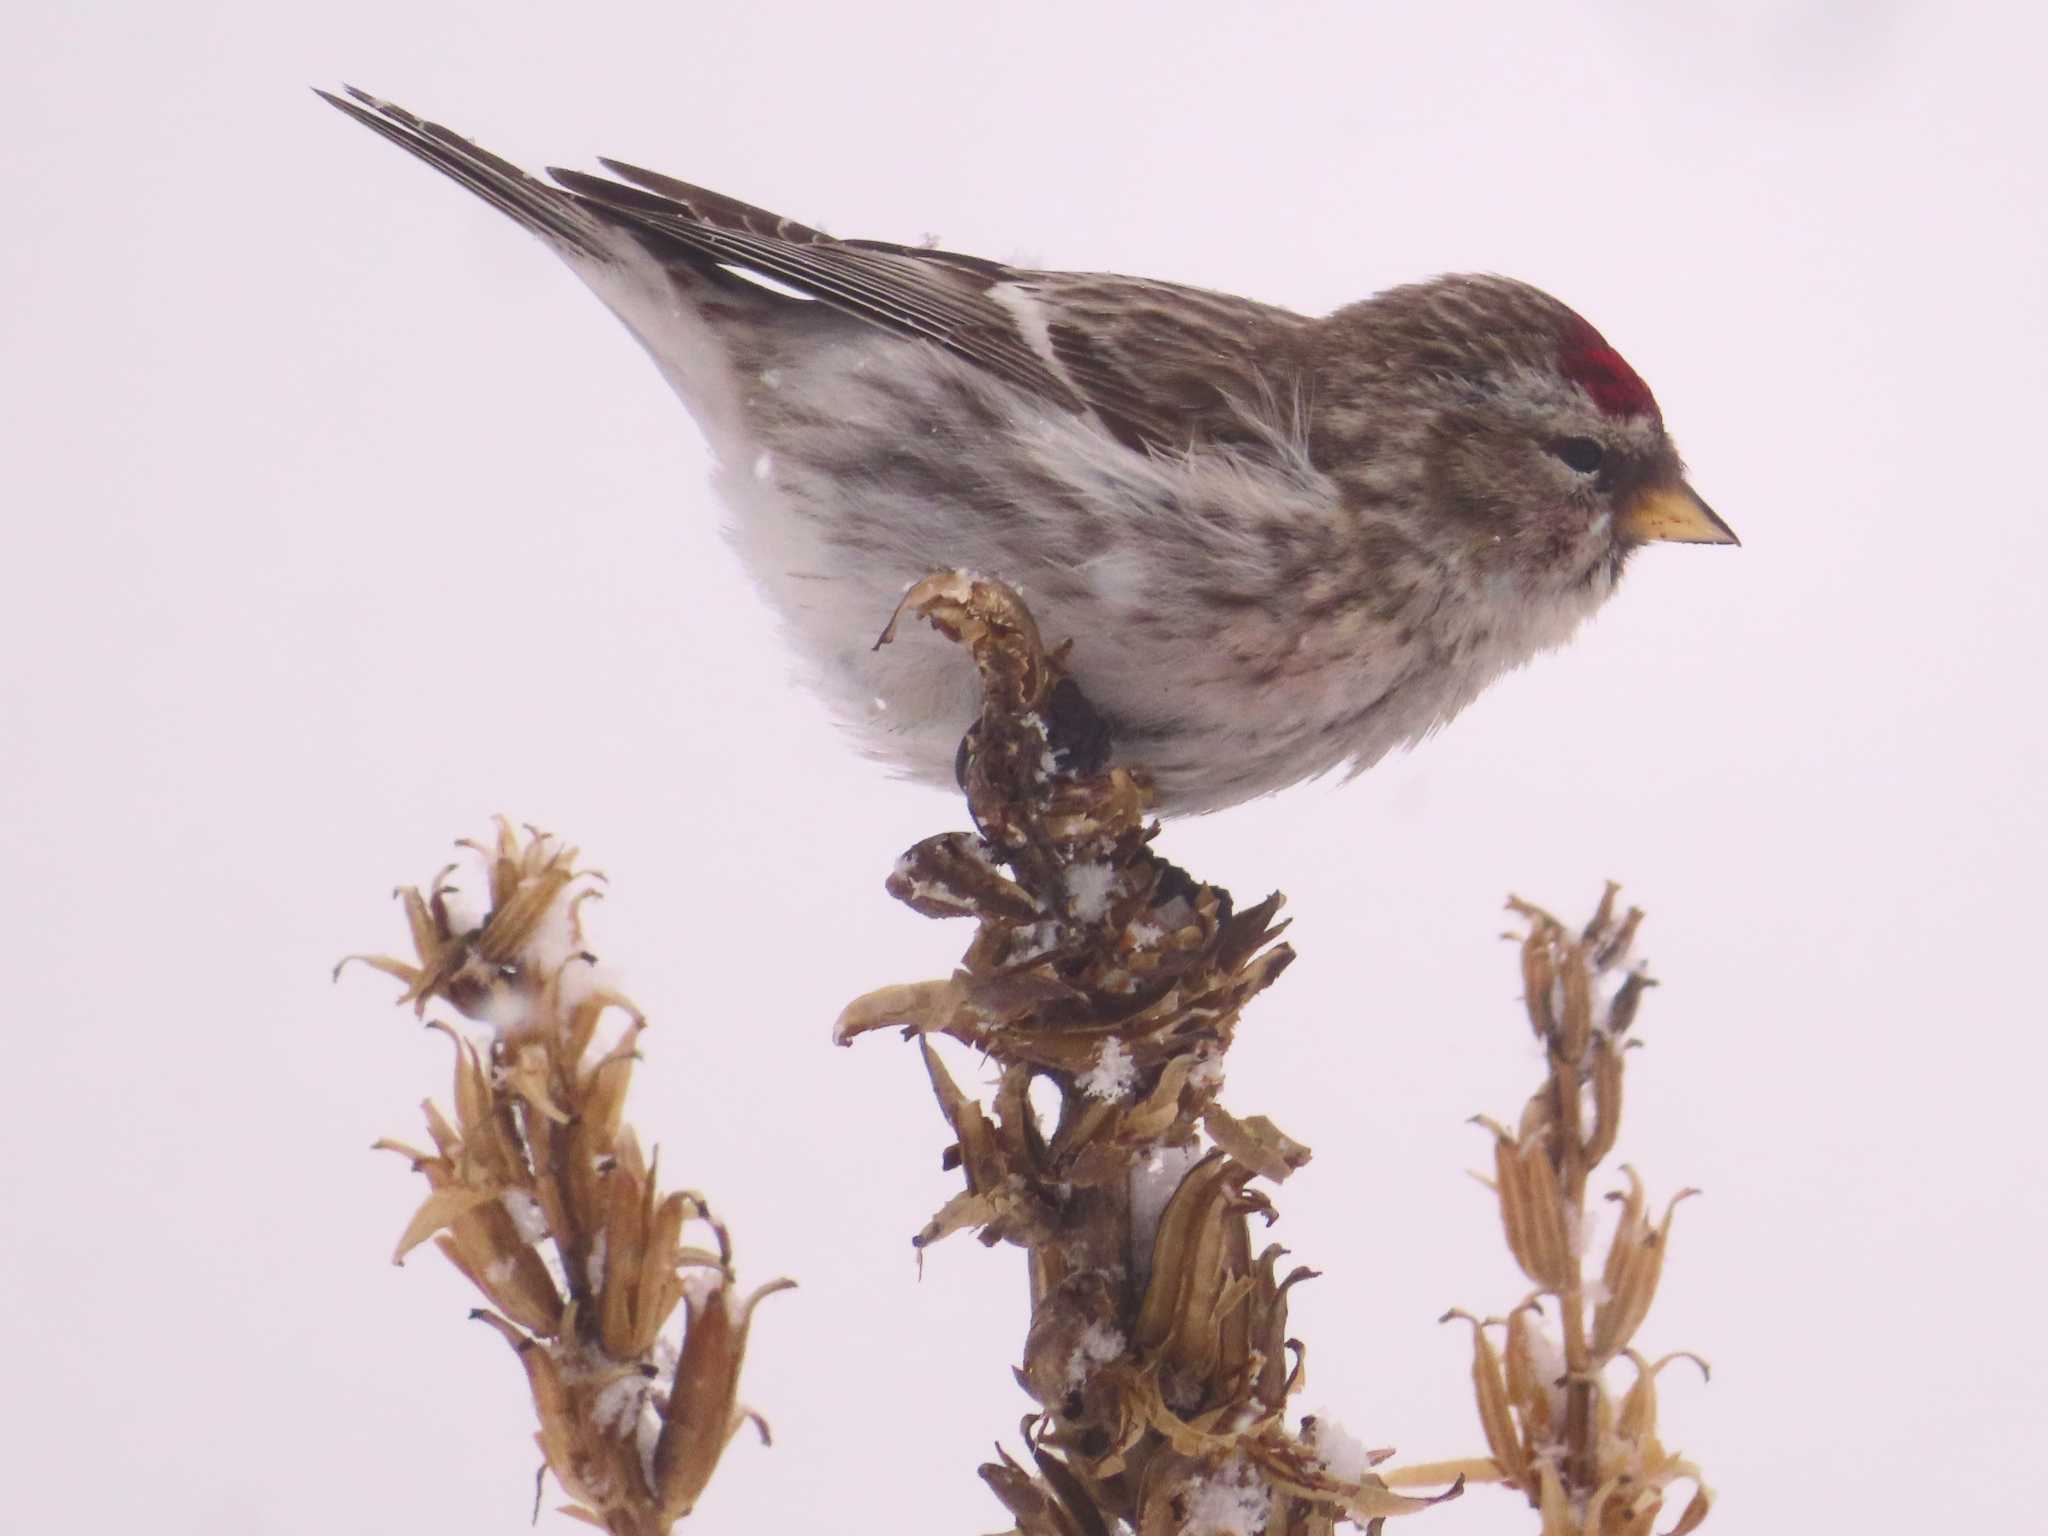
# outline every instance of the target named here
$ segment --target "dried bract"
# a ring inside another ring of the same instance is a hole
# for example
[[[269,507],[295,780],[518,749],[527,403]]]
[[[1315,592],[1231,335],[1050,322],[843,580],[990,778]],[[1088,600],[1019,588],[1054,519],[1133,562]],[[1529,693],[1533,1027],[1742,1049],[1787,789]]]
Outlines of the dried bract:
[[[481,1041],[437,1020],[454,1047],[453,1119],[426,1105],[431,1151],[380,1141],[409,1158],[431,1191],[399,1238],[396,1261],[429,1238],[491,1303],[472,1314],[495,1329],[519,1356],[539,1421],[538,1442],[547,1467],[576,1502],[566,1511],[619,1536],[657,1536],[690,1511],[733,1433],[752,1417],[736,1397],[752,1307],[791,1281],[776,1281],[743,1298],[736,1290],[728,1233],[696,1193],[663,1193],[623,1111],[644,1020],[630,1000],[603,984],[582,941],[580,908],[596,875],[575,869],[575,851],[531,829],[523,839],[501,820],[493,845],[467,844],[485,863],[491,908],[479,923],[463,926],[445,869],[426,892],[403,889],[416,958],[353,957],[405,983],[402,999],[421,1012],[436,998],[494,1027]],[[665,1333],[679,1302],[687,1314],[679,1351]],[[615,1041],[600,1046],[602,1024],[613,1015],[625,1021]]]

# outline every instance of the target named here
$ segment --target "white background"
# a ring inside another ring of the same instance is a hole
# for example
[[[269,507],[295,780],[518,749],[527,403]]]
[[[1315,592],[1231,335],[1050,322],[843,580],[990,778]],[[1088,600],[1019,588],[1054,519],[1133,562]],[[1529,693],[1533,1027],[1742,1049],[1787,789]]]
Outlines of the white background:
[[[972,1470],[1029,1406],[1009,1378],[1024,1317],[1020,1258],[955,1238],[915,1270],[907,1238],[954,1185],[915,1054],[888,1036],[833,1050],[828,1021],[869,986],[944,972],[968,934],[897,908],[879,888],[897,852],[963,813],[860,762],[787,683],[773,629],[717,534],[699,437],[624,334],[535,241],[319,103],[305,87],[354,80],[535,164],[625,156],[852,233],[1180,279],[1320,311],[1400,280],[1460,267],[1523,275],[1585,310],[1654,384],[1696,477],[1747,547],[1651,550],[1573,648],[1508,679],[1438,739],[1347,787],[1312,787],[1167,832],[1169,854],[1248,898],[1285,888],[1303,959],[1247,1021],[1226,1098],[1314,1145],[1275,1234],[1325,1278],[1294,1293],[1315,1406],[1414,1458],[1477,1452],[1465,1333],[1433,1323],[1450,1304],[1500,1311],[1521,1294],[1473,1168],[1487,1153],[1469,1113],[1512,1114],[1537,1077],[1499,903],[1508,888],[1581,914],[1610,873],[1650,910],[1645,948],[1665,984],[1645,1006],[1622,1149],[1660,1194],[1695,1183],[1643,1347],[1711,1356],[1714,1382],[1667,1374],[1664,1427],[1723,1492],[1714,1530],[2020,1528],[2043,1438],[2041,1008],[2044,124],[2037,11],[1947,4],[1443,5],[660,5],[579,8],[354,2],[317,21],[276,5],[34,7],[10,23],[0,113],[5,602],[0,614],[0,930],[6,937],[0,1525],[26,1531],[512,1531],[525,1525],[533,1460],[520,1373],[439,1259],[386,1263],[418,1185],[372,1138],[415,1135],[448,1055],[368,972],[326,979],[341,952],[403,945],[392,885],[425,878],[497,809],[569,834],[613,879],[594,937],[654,1019],[635,1114],[672,1176],[710,1192],[736,1231],[744,1279],[801,1278],[761,1312],[746,1386],[778,1444],[737,1446],[698,1512],[702,1531],[968,1532],[1005,1523]],[[1509,1497],[1481,1489],[1415,1530],[1530,1530]]]

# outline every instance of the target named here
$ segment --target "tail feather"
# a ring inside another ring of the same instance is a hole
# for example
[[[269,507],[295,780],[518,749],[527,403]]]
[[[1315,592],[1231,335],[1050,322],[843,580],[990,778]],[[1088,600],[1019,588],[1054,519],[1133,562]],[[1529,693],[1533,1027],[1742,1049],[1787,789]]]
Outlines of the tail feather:
[[[316,93],[334,107],[464,186],[541,238],[592,260],[608,262],[615,258],[618,233],[585,203],[538,180],[441,125],[421,119],[399,106],[346,86],[347,99],[317,88]]]
[[[660,357],[671,349],[660,331],[668,322],[599,276],[653,263],[668,282],[700,294],[710,289],[755,315],[763,302],[785,305],[809,299],[898,336],[933,342],[1059,410],[1091,410],[1043,334],[1033,335],[999,289],[1023,276],[1002,264],[957,253],[874,240],[844,240],[731,197],[620,161],[602,162],[620,181],[566,169],[549,169],[550,186],[453,132],[349,86],[346,98],[319,91],[330,104],[460,183],[579,262],[585,278]],[[770,279],[765,288],[740,274]]]
[[[833,237],[792,219],[727,195],[616,159],[600,157],[598,162],[624,181],[665,201],[666,212],[682,211],[713,226],[800,244],[828,243]],[[612,183],[601,183],[616,196],[620,190]]]

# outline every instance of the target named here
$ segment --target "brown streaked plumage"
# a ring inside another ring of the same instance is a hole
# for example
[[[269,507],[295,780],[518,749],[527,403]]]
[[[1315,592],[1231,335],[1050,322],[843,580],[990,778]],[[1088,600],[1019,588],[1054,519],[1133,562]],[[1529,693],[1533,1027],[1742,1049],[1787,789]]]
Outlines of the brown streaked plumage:
[[[1120,752],[1157,773],[1167,809],[1210,810],[1340,766],[1356,771],[1445,722],[1497,675],[1566,637],[1610,594],[1629,553],[1649,538],[1734,542],[1689,488],[1648,387],[1589,324],[1559,301],[1510,278],[1455,276],[1398,288],[1318,320],[1233,296],[1113,274],[1032,271],[936,249],[834,237],[735,199],[614,160],[613,178],[551,169],[552,186],[389,103],[352,91],[333,105],[465,185],[548,242],[636,334],[706,431],[737,547],[784,620],[809,678],[874,754],[924,778],[944,779],[972,707],[971,679],[937,644],[871,652],[874,631],[907,583],[940,566],[979,569],[1021,586],[1050,637],[1074,639],[1074,675],[1110,721]]]

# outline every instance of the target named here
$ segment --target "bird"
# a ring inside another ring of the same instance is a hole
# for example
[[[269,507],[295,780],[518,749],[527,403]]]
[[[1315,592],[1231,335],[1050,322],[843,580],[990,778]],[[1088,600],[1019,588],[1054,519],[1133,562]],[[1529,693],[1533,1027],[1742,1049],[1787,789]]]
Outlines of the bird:
[[[1212,812],[1339,769],[1350,776],[1437,731],[1503,673],[1562,643],[1611,596],[1630,556],[1650,542],[1738,543],[1691,486],[1649,386],[1587,319],[1533,285],[1494,274],[1446,274],[1395,287],[1320,317],[1182,284],[1107,273],[1035,270],[919,244],[843,237],[618,159],[599,159],[608,175],[549,167],[544,180],[387,100],[350,87],[318,95],[479,196],[546,243],[637,338],[703,431],[733,546],[780,618],[802,676],[871,756],[915,779],[949,785],[978,701],[972,669],[938,640],[877,650],[873,637],[910,585],[940,569],[997,577],[1019,591],[1106,729],[1114,758],[1149,773],[1163,814]]]

